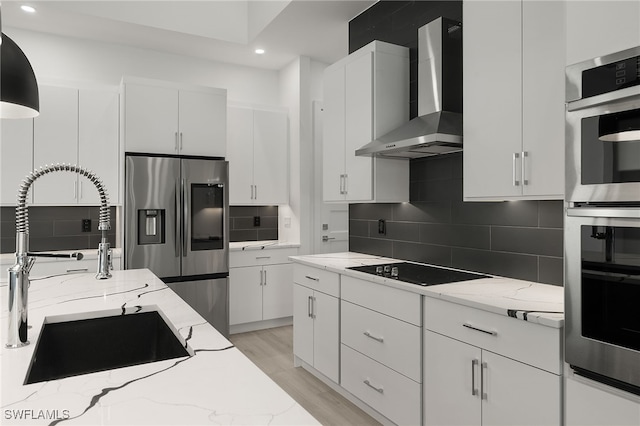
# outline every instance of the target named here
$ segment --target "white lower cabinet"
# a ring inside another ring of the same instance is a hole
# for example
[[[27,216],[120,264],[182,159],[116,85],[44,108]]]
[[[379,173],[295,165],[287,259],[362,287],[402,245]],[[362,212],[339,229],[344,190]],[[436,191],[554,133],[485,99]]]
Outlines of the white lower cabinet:
[[[292,315],[292,293],[291,282],[292,268],[291,264],[278,264],[274,265],[256,266],[237,268],[230,268],[229,276],[230,284],[230,295],[229,320],[231,325],[288,317]]]
[[[341,276],[341,386],[388,419],[397,424],[410,425],[420,424],[421,414],[421,384],[422,380],[421,357],[421,336],[422,332],[420,312],[421,295],[385,286],[347,276]]]
[[[339,383],[339,299],[334,296],[294,283],[294,355],[298,357],[334,382]]]
[[[562,425],[561,330],[530,323],[491,313],[427,297],[424,304],[425,315],[423,401],[424,425]],[[545,359],[550,352],[556,362]],[[528,354],[513,358],[522,351]]]
[[[593,426],[604,425],[635,426],[640,425],[640,396],[629,393],[570,373],[565,380],[565,426]]]

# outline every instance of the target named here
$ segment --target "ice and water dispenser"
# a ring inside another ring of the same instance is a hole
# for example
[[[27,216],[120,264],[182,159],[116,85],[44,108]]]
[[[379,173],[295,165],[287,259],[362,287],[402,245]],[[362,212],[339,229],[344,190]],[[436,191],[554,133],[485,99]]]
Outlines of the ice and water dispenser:
[[[140,209],[138,212],[138,244],[142,245],[155,244],[161,244],[165,243],[165,209]]]

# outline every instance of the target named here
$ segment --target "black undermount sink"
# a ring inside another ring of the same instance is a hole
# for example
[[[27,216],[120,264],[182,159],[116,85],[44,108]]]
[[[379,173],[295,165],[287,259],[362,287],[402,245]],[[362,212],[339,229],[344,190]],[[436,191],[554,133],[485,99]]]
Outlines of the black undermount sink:
[[[186,345],[155,307],[147,308],[137,312],[107,311],[107,313],[88,313],[82,318],[70,320],[68,316],[46,319],[37,342],[26,379],[25,384],[34,383],[158,361],[182,357],[191,355]]]

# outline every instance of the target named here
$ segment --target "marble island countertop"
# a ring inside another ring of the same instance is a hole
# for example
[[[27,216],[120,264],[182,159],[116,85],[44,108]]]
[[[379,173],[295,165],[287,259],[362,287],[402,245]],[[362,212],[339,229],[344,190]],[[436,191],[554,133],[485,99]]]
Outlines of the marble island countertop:
[[[2,424],[37,425],[43,424],[122,425],[151,424],[155,425],[224,424],[264,425],[283,424],[305,425],[319,423],[246,357],[147,269],[123,271],[114,271],[112,279],[97,281],[91,273],[66,275],[33,281],[29,291],[29,346],[17,349],[6,349],[3,341],[0,353],[2,372],[2,390],[0,400]],[[161,361],[26,385],[25,378],[45,317],[118,309],[139,307],[158,307],[192,350],[192,356]],[[2,335],[6,335],[7,319],[7,284],[0,286],[2,305]]]
[[[417,293],[488,311],[555,328],[561,328],[564,324],[564,291],[562,287],[503,277],[492,277],[454,283],[423,286],[402,282],[397,280],[346,269],[352,267],[397,262],[401,260],[350,252],[301,256],[293,256],[289,259],[302,264],[324,269],[334,272]]]

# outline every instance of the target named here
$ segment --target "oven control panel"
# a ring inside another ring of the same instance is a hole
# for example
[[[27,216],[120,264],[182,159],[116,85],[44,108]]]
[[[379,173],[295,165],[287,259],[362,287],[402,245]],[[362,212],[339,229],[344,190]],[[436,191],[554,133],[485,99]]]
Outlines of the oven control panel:
[[[584,98],[614,91],[633,86],[640,85],[640,56],[636,56],[631,58],[585,70],[582,74],[582,94]]]

